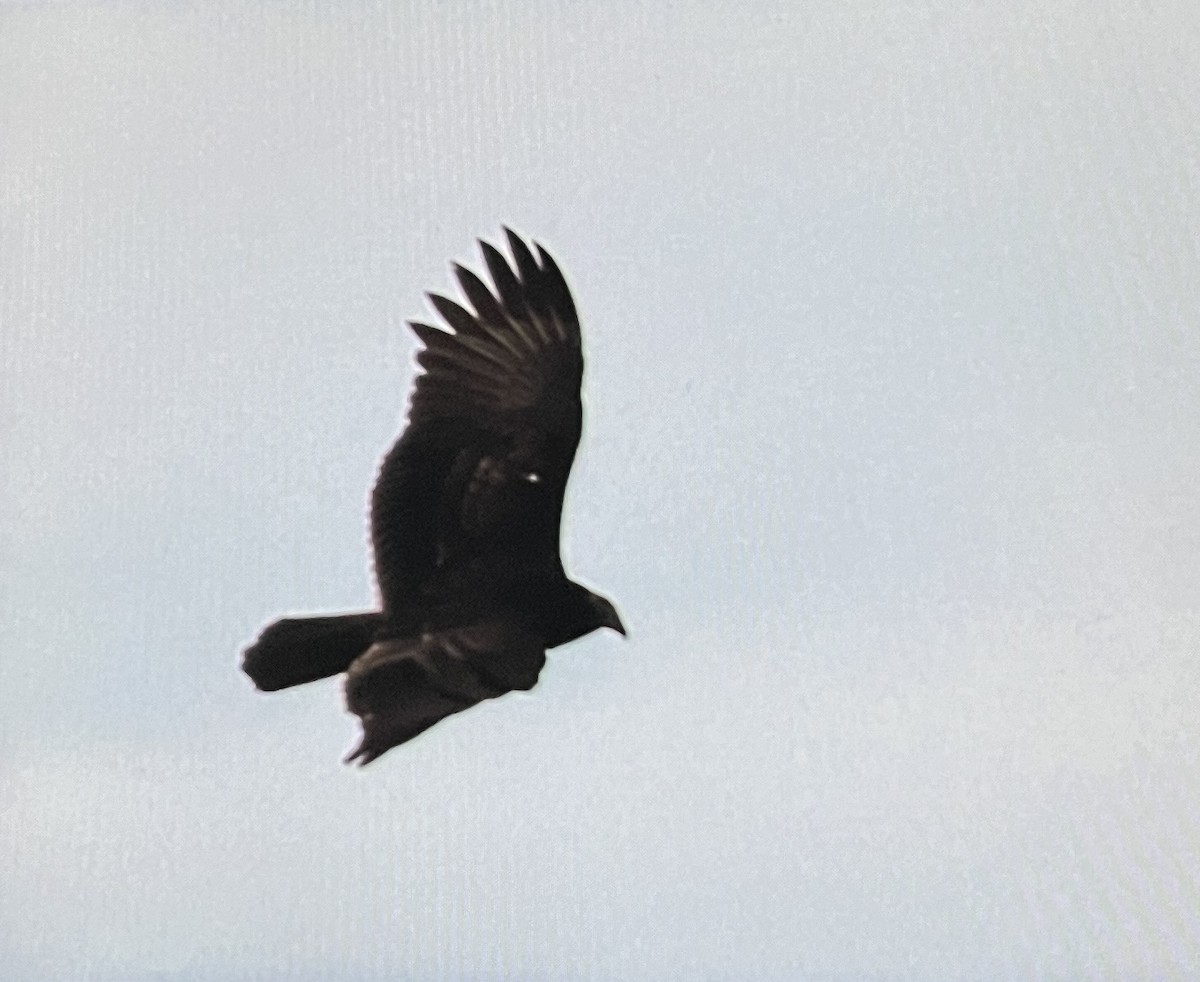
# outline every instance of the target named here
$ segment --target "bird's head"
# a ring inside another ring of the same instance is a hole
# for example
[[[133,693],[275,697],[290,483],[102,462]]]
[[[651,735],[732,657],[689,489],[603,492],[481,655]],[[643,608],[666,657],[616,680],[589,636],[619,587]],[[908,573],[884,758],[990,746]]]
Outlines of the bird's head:
[[[588,603],[592,613],[595,628],[608,627],[623,636],[627,636],[627,632],[613,603],[606,598],[594,593],[589,593]]]
[[[558,597],[547,610],[549,616],[541,629],[547,647],[553,648],[584,636],[600,628],[609,628],[625,636],[626,630],[612,602],[575,582],[567,581],[567,593]]]

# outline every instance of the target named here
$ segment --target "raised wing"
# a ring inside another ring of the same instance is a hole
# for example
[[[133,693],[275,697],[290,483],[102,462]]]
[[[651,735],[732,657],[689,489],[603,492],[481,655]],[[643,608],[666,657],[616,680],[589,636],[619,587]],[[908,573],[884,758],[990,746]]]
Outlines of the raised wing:
[[[479,243],[496,287],[496,295],[470,270],[455,265],[457,279],[474,312],[443,296],[430,293],[429,299],[453,333],[416,321],[410,325],[425,347],[416,360],[425,371],[417,380],[409,411],[410,426],[447,421],[469,421],[492,432],[509,434],[524,428],[532,417],[540,428],[578,440],[582,365],[580,331],[575,306],[561,272],[549,254],[536,243],[537,259],[518,236],[506,229],[516,269],[491,244]]]
[[[429,295],[447,328],[416,322],[410,325],[424,346],[416,360],[423,371],[416,380],[406,431],[385,460],[372,498],[372,528],[376,570],[385,609],[394,615],[419,591],[445,594],[473,568],[492,578],[496,570],[558,565],[558,535],[563,495],[580,435],[582,415],[580,393],[583,365],[579,320],[568,286],[554,259],[538,244],[533,250],[506,228],[512,263],[487,242],[480,244],[495,290],[468,269],[454,268],[469,308],[442,295]]]

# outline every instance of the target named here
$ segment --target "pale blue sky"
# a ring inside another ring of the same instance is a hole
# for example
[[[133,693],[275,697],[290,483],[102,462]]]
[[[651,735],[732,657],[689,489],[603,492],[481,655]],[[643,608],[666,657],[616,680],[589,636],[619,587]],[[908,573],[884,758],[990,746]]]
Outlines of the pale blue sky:
[[[1200,248],[1200,13],[1192,3],[371,3],[0,4],[0,616],[0,962],[13,982],[267,982],[357,979],[773,979],[1193,978],[1200,974],[1200,626]],[[364,505],[377,461],[398,431],[413,369],[404,323],[503,222],[548,244],[569,276],[584,320],[589,416],[564,528],[571,572],[618,600],[632,637],[594,636],[553,653],[538,687],[458,715],[360,773],[338,762],[357,734],[334,681],[263,697],[237,671],[238,649],[278,613],[353,608],[371,601]]]

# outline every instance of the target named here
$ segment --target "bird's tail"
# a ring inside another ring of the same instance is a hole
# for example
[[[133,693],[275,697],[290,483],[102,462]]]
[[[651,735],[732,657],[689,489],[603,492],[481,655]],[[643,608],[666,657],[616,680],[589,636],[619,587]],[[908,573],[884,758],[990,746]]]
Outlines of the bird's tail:
[[[384,617],[376,611],[350,614],[281,619],[267,626],[252,645],[244,651],[242,669],[261,691],[273,691],[335,675],[347,670],[350,664],[371,645]]]

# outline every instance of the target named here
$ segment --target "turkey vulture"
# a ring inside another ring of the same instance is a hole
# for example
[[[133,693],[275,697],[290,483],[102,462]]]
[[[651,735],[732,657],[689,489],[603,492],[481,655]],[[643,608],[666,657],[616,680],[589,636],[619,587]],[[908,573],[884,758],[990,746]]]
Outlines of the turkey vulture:
[[[273,691],[345,672],[346,704],[362,721],[363,740],[345,759],[366,764],[450,715],[512,690],[533,688],[545,661],[545,651],[603,627],[626,633],[612,602],[568,579],[559,554],[560,515],[569,474],[581,433],[583,360],[578,316],[566,281],[551,255],[505,228],[513,263],[487,242],[479,242],[495,291],[470,270],[454,265],[457,279],[473,311],[441,295],[429,294],[430,301],[450,329],[409,322],[423,348],[405,430],[383,460],[371,498],[370,525],[380,609],[339,615],[285,618],[268,625],[243,655],[243,669],[260,690]]]

